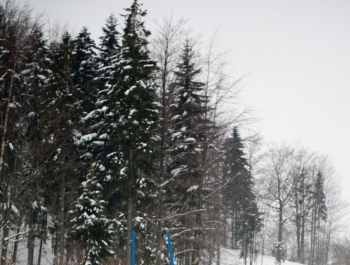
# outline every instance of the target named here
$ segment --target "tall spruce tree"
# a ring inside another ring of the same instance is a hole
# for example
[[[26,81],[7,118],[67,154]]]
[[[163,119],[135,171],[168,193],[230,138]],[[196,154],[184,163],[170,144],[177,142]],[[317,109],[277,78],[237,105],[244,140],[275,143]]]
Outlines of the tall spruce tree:
[[[75,130],[80,118],[79,105],[81,94],[76,88],[73,83],[72,76],[72,69],[75,63],[74,48],[74,43],[71,37],[68,33],[64,33],[60,42],[52,42],[49,47],[49,69],[51,73],[43,94],[40,123],[44,136],[42,140],[42,146],[41,151],[43,160],[42,165],[44,169],[42,181],[46,188],[44,196],[45,204],[49,209],[55,224],[54,231],[54,244],[55,264],[64,264],[66,257],[65,249],[66,225],[66,220],[67,210],[71,207],[76,195],[75,188],[78,183],[78,168],[76,163],[77,155],[74,145],[74,138]]]
[[[324,191],[324,183],[322,171],[318,171],[316,177],[313,190],[312,202],[313,202],[312,208],[311,241],[311,251],[309,258],[309,262],[311,265],[318,264],[323,264],[326,259],[323,256],[323,251],[321,247],[321,232],[322,228],[321,223],[327,220],[327,214],[326,199]]]
[[[157,126],[158,116],[157,104],[155,104],[155,89],[153,81],[156,64],[154,60],[150,59],[149,51],[147,47],[148,43],[147,38],[151,33],[145,29],[142,19],[147,13],[142,8],[140,4],[135,0],[130,8],[125,9],[127,13],[125,16],[125,27],[123,32],[121,49],[116,61],[114,77],[110,85],[110,89],[108,93],[115,104],[113,107],[115,117],[118,121],[115,125],[115,133],[119,143],[119,156],[118,163],[119,169],[120,185],[125,187],[126,195],[126,238],[126,264],[131,263],[131,231],[134,226],[138,226],[140,232],[144,232],[145,226],[137,225],[141,220],[145,220],[146,213],[143,201],[147,200],[149,190],[153,185],[153,181],[150,176],[153,165],[152,157],[154,132]],[[145,257],[143,258],[148,260],[152,257]]]
[[[314,206],[318,216],[317,219],[319,218],[323,220],[326,220],[327,218],[327,214],[326,199],[324,191],[324,179],[323,175],[321,171],[319,171],[317,175],[316,181],[314,187]]]
[[[107,78],[105,88],[99,91],[95,108],[82,120],[89,124],[90,132],[80,138],[80,142],[86,151],[81,157],[87,161],[91,160],[94,173],[103,189],[104,199],[107,203],[106,207],[109,218],[116,218],[119,231],[117,241],[120,250],[126,244],[126,254],[117,253],[121,258],[125,258],[128,265],[131,261],[131,230],[135,229],[141,235],[146,236],[147,208],[151,207],[150,200],[150,190],[154,185],[150,175],[153,167],[152,154],[153,150],[154,132],[156,128],[158,119],[157,104],[154,103],[155,89],[153,82],[153,72],[156,66],[155,61],[150,59],[149,52],[147,48],[149,32],[144,27],[144,22],[140,19],[147,14],[135,0],[131,7],[126,9],[125,26],[120,50],[114,57],[114,63],[111,76]],[[152,255],[145,244],[143,252],[143,260],[152,260]]]
[[[166,203],[171,206],[172,210],[183,215],[177,222],[179,231],[186,230],[182,239],[176,243],[177,251],[186,253],[182,257],[185,265],[189,265],[198,257],[200,250],[199,239],[201,227],[198,227],[201,217],[196,210],[201,207],[200,202],[201,181],[203,176],[201,168],[201,160],[203,133],[202,127],[205,108],[202,106],[205,99],[203,92],[204,84],[198,80],[201,69],[197,67],[194,61],[194,51],[189,39],[187,39],[184,44],[182,52],[180,56],[180,60],[174,73],[176,77],[176,81],[172,85],[174,88],[174,103],[171,107],[170,112],[170,116],[171,124],[168,132],[170,139],[169,148],[170,162],[167,169],[169,181],[167,187]]]
[[[245,156],[243,142],[239,134],[237,127],[234,127],[231,137],[226,139],[224,143],[223,150],[225,154],[223,161],[223,178],[225,186],[222,190],[223,202],[227,217],[231,223],[231,249],[237,249],[241,244],[242,257],[247,258],[249,244],[252,243],[254,235],[261,227],[261,222],[257,208],[256,197],[254,193],[252,176],[248,169],[248,162]]]

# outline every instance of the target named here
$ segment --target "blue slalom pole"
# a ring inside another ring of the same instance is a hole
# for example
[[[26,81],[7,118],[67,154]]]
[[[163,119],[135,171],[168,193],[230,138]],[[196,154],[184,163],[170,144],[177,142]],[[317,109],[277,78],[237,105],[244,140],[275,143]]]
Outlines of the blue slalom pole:
[[[167,233],[168,243],[168,248],[170,259],[170,265],[174,265],[173,253],[172,249],[172,245],[171,240],[170,233]]]
[[[132,230],[132,265],[135,265],[136,256],[135,253],[135,232],[136,231]]]

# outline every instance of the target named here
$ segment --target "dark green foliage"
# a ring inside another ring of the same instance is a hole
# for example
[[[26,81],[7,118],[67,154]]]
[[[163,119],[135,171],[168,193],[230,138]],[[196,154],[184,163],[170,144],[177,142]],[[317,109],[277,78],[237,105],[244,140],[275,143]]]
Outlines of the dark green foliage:
[[[140,183],[137,176],[139,170],[147,174],[152,167],[152,162],[148,160],[153,150],[152,141],[158,118],[158,112],[154,103],[154,97],[153,72],[155,68],[155,62],[149,58],[149,53],[147,49],[148,41],[145,39],[150,33],[144,29],[143,22],[138,19],[146,14],[135,1],[131,8],[125,10],[130,13],[126,16],[126,23],[122,40],[122,46],[115,65],[114,66],[115,72],[112,79],[108,84],[109,89],[108,91],[109,101],[114,103],[109,109],[113,112],[115,124],[114,134],[119,143],[119,168],[121,171],[121,178],[133,176],[136,178],[132,180],[134,185],[145,185]]]
[[[106,20],[105,27],[102,28],[103,34],[100,38],[101,42],[99,48],[99,53],[96,59],[97,63],[98,73],[96,80],[98,84],[100,90],[103,90],[105,85],[112,77],[114,71],[113,62],[117,55],[120,49],[119,38],[120,34],[117,29],[117,19],[112,13]]]
[[[104,35],[100,37],[101,42],[100,45],[100,56],[102,60],[106,60],[105,62],[109,60],[118,53],[120,47],[119,42],[119,36],[120,34],[117,29],[117,18],[112,14],[107,18],[106,22],[105,27],[102,28],[103,34]],[[105,65],[109,64],[110,63],[105,63]]]
[[[188,252],[180,257],[186,265],[194,261],[200,248],[200,242],[202,227],[201,223],[203,214],[199,211],[203,208],[202,201],[202,186],[204,175],[202,166],[203,144],[205,135],[204,124],[208,122],[205,119],[206,108],[204,107],[206,100],[204,93],[204,83],[200,82],[200,71],[195,62],[195,57],[192,44],[189,39],[186,39],[176,68],[174,74],[176,78],[174,83],[170,84],[174,103],[170,106],[169,111],[170,125],[168,129],[169,145],[167,152],[169,155],[169,161],[166,168],[168,181],[165,187],[166,191],[164,200],[170,212],[181,213],[181,217],[177,218],[173,225],[170,229],[185,234],[181,239],[176,239],[175,250],[180,252],[186,249],[196,250]]]
[[[96,50],[95,43],[91,38],[87,28],[85,26],[80,32],[74,42],[75,44],[75,63],[73,66],[73,82],[76,88],[83,93],[84,97],[81,105],[82,111],[85,115],[93,110],[96,101],[97,95],[97,84],[95,80],[97,73],[96,55],[95,48]]]
[[[132,229],[135,221],[144,220],[148,222],[146,218],[148,212],[148,208],[153,206],[146,201],[151,198],[150,193],[154,185],[150,174],[153,170],[154,132],[156,128],[158,120],[158,113],[155,101],[154,71],[156,66],[155,60],[150,59],[150,54],[147,47],[148,42],[147,38],[151,33],[145,29],[142,19],[146,14],[142,9],[141,5],[134,1],[130,8],[125,9],[127,13],[125,16],[125,25],[121,43],[121,47],[115,61],[113,79],[107,83],[109,100],[115,104],[111,108],[114,114],[115,126],[114,132],[119,144],[118,166],[119,170],[119,186],[126,191],[126,207],[124,210],[127,222],[127,227],[126,262],[129,262],[130,256],[130,232]],[[144,234],[147,235],[146,230],[148,226],[145,224],[140,227]]]
[[[327,218],[327,213],[326,200],[324,190],[324,185],[323,176],[321,172],[318,172],[316,180],[314,187],[314,194],[313,192],[314,204],[315,210],[317,214],[316,218],[319,218],[323,220],[324,222]]]
[[[76,204],[74,210],[70,211],[71,219],[70,223],[72,224],[70,235],[71,239],[81,243],[86,253],[83,262],[80,264],[89,265],[97,265],[101,263],[99,262],[109,256],[111,256],[115,253],[110,249],[113,247],[115,234],[115,221],[106,218],[104,208],[106,203],[102,198],[102,186],[100,185],[98,180],[93,173],[90,173],[87,180],[82,183],[83,191]]]
[[[115,30],[116,20],[113,15],[108,19],[102,40],[100,58],[100,75],[98,79],[106,83],[103,89],[98,91],[95,107],[82,121],[89,127],[88,134],[81,137],[79,143],[84,152],[81,157],[84,161],[92,163],[92,167],[96,180],[101,185],[102,193],[102,198],[106,203],[105,210],[107,218],[116,218],[118,224],[117,243],[120,249],[127,243],[126,237],[127,227],[132,222],[135,229],[146,239],[148,235],[144,230],[148,221],[146,213],[148,208],[152,205],[152,199],[149,192],[154,186],[153,180],[149,176],[153,169],[152,155],[154,131],[157,125],[158,114],[154,100],[155,89],[153,83],[153,72],[155,68],[155,62],[150,59],[145,37],[150,33],[144,29],[143,22],[139,20],[145,13],[135,1],[131,8],[127,9],[125,27],[120,48],[117,39],[119,33]],[[132,221],[129,214],[129,200],[133,200]],[[113,61],[113,65],[109,64]]]
[[[65,258],[64,254],[64,250],[66,230],[66,214],[71,207],[77,195],[76,190],[78,183],[80,164],[76,162],[78,155],[77,150],[74,144],[74,137],[76,133],[76,128],[80,118],[80,114],[79,107],[82,95],[73,84],[72,75],[72,69],[75,63],[74,48],[74,43],[69,34],[65,32],[60,42],[52,42],[49,46],[48,56],[49,62],[48,68],[50,72],[49,79],[43,90],[41,103],[40,122],[39,126],[42,134],[40,149],[40,165],[42,169],[41,173],[40,184],[45,192],[42,193],[44,204],[48,209],[49,214],[52,216],[53,223],[51,231],[54,239],[54,255],[58,257],[60,262],[64,262]]]
[[[180,59],[180,61],[175,72],[176,78],[176,82],[171,85],[174,86],[174,103],[171,107],[170,112],[170,118],[172,123],[169,129],[170,143],[170,147],[168,151],[171,156],[171,161],[167,169],[170,177],[175,176],[175,191],[179,192],[180,196],[184,196],[188,189],[197,183],[201,174],[200,169],[200,154],[202,151],[202,147],[201,143],[203,138],[203,133],[201,130],[201,126],[204,121],[203,116],[205,110],[202,105],[204,101],[203,92],[204,83],[196,81],[201,70],[197,68],[194,62],[194,52],[189,40],[186,40]],[[174,195],[173,199],[176,200],[177,195]],[[184,200],[188,197],[185,195]]]
[[[122,40],[122,47],[115,65],[114,82],[109,83],[112,85],[110,90],[111,98],[117,103],[115,107],[116,116],[118,117],[117,132],[121,147],[126,149],[120,151],[127,153],[130,148],[134,151],[135,158],[144,154],[148,156],[152,149],[152,138],[158,117],[158,112],[154,103],[155,91],[153,80],[153,72],[156,66],[155,61],[150,59],[147,47],[148,42],[146,37],[151,33],[144,29],[144,23],[138,18],[145,16],[145,12],[141,10],[139,4],[136,1],[131,7],[125,10],[130,13],[126,16],[126,24]],[[136,158],[135,163],[138,163]]]
[[[225,154],[223,161],[223,180],[225,185],[222,192],[224,208],[227,216],[231,219],[231,248],[237,248],[240,242],[242,245],[243,253],[247,255],[248,246],[252,241],[256,232],[260,231],[262,225],[261,222],[260,214],[257,207],[256,199],[253,188],[253,180],[251,174],[248,169],[248,162],[245,157],[243,141],[240,137],[237,127],[234,127],[231,137],[226,139],[224,143],[223,150]]]
[[[223,149],[225,153],[224,165],[223,170],[224,177],[224,181],[227,182],[223,191],[223,195],[224,201],[231,211],[235,209],[241,209],[246,208],[250,201],[254,200],[255,196],[253,192],[253,185],[252,178],[248,170],[248,162],[246,158],[243,150],[244,146],[238,132],[238,130],[235,126],[232,133],[232,136],[225,141]]]

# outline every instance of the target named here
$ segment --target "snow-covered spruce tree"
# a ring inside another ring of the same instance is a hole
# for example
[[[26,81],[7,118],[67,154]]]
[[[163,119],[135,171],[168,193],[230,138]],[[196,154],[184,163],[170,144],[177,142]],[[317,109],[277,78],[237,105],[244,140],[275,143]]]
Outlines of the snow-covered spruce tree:
[[[114,242],[115,230],[114,221],[107,218],[104,213],[105,211],[105,206],[106,202],[102,199],[102,192],[103,190],[98,178],[94,174],[93,169],[87,176],[87,180],[82,183],[83,192],[78,199],[74,209],[69,212],[71,216],[71,226],[70,238],[82,244],[84,258],[81,264],[84,265],[97,265],[105,258],[114,254],[111,248]]]
[[[121,209],[123,208],[122,199],[125,193],[118,185],[118,141],[114,134],[115,124],[114,117],[106,92],[108,90],[103,90],[98,93],[97,101],[95,105],[95,109],[88,114],[82,120],[85,127],[83,131],[84,135],[77,134],[75,143],[79,146],[81,154],[80,159],[84,164],[90,166],[89,170],[83,171],[80,181],[82,186],[86,186],[86,183],[94,182],[94,185],[89,185],[89,192],[94,193],[96,188],[99,195],[99,200],[105,202],[99,206],[108,220],[113,220],[118,218],[118,223],[116,223],[117,231],[123,230],[124,218]],[[108,246],[109,250],[112,250],[113,245],[118,244],[119,249],[126,240],[119,236],[119,240]],[[70,217],[79,215],[79,208],[76,207],[71,213]],[[84,237],[89,237],[89,232],[87,229]],[[70,232],[74,234],[74,228],[70,227]],[[70,239],[79,241],[77,237],[73,237]],[[80,233],[80,237],[83,237],[83,229]],[[87,193],[87,188],[82,191]],[[75,204],[79,204],[78,200]],[[102,232],[107,234],[107,231]],[[115,253],[118,255],[121,253]]]
[[[121,35],[117,29],[118,24],[117,19],[112,13],[107,19],[104,27],[102,28],[103,34],[100,38],[99,52],[96,58],[97,64],[97,69],[98,67],[96,81],[100,90],[104,88],[106,82],[110,80],[112,77],[114,69],[112,61],[116,58],[116,56],[120,49],[119,39]]]
[[[231,230],[230,245],[231,249],[241,248],[242,252],[242,257],[246,259],[249,251],[249,247],[253,242],[255,233],[258,232],[261,227],[261,219],[259,216],[253,185],[253,179],[251,174],[248,169],[248,162],[245,156],[243,142],[239,134],[238,128],[234,127],[231,137],[227,138],[223,144],[223,148],[224,156],[222,166],[223,178],[224,186],[222,190],[223,205],[226,218],[230,220]]]
[[[60,42],[54,42],[49,45],[49,63],[50,77],[43,93],[42,107],[40,123],[43,132],[42,147],[41,147],[43,174],[42,182],[44,182],[46,187],[44,197],[45,204],[48,208],[54,222],[52,229],[54,236],[54,244],[55,264],[65,264],[66,255],[65,248],[66,225],[65,220],[67,212],[74,200],[76,195],[75,188],[78,182],[78,176],[76,159],[78,155],[74,146],[74,132],[80,117],[79,106],[81,94],[74,85],[72,79],[72,69],[75,63],[74,50],[74,42],[69,34],[65,32]]]
[[[112,14],[107,18],[105,27],[102,28],[103,34],[100,38],[101,41],[99,49],[100,51],[100,58],[106,66],[111,64],[111,58],[116,55],[119,51],[120,47],[119,41],[119,37],[120,33],[117,29],[118,22],[117,24],[117,18]]]
[[[96,93],[96,99],[92,110],[85,115],[82,120],[83,125],[82,135],[77,135],[78,140],[77,143],[82,151],[81,159],[88,164],[94,163],[94,173],[99,176],[100,183],[105,182],[109,185],[103,185],[105,197],[103,198],[107,201],[111,200],[110,196],[114,188],[117,174],[116,163],[117,159],[115,159],[118,153],[118,145],[117,140],[113,132],[116,121],[113,112],[113,105],[115,104],[108,95],[109,87],[106,87],[106,82],[111,80],[113,71],[112,58],[116,57],[120,47],[119,42],[119,37],[120,33],[116,30],[117,24],[116,16],[112,15],[107,18],[105,27],[102,28],[104,34],[100,37],[101,43],[98,49],[99,52],[95,59],[97,70],[96,76],[94,80],[97,86]],[[112,212],[119,211],[113,206]],[[119,198],[119,193],[113,192]]]
[[[135,229],[139,235],[147,236],[146,227],[146,214],[150,206],[150,190],[154,184],[150,176],[153,166],[152,158],[154,131],[157,125],[158,115],[157,106],[154,102],[155,92],[153,81],[153,72],[155,68],[155,61],[150,59],[147,47],[147,37],[150,33],[145,29],[141,18],[147,14],[135,0],[131,7],[126,9],[127,13],[120,51],[114,58],[113,73],[108,80],[104,89],[99,91],[95,109],[82,120],[89,125],[90,132],[80,138],[81,147],[86,150],[82,157],[85,161],[91,161],[94,172],[103,189],[103,198],[106,202],[107,218],[117,219],[118,234],[117,239],[118,249],[122,250],[126,244],[126,254],[120,252],[116,253],[120,258],[125,259],[128,265],[131,261],[131,230]],[[143,260],[149,260],[151,255],[145,243]],[[144,253],[149,253],[148,258]]]
[[[120,184],[124,189],[126,193],[125,199],[126,207],[124,211],[127,223],[126,235],[126,264],[130,264],[131,260],[131,231],[134,225],[145,219],[147,212],[147,203],[145,203],[149,195],[149,191],[153,185],[153,181],[150,177],[154,163],[152,157],[154,132],[157,126],[158,116],[157,104],[155,104],[154,72],[156,65],[155,61],[150,59],[149,52],[147,47],[148,43],[147,38],[151,33],[145,29],[142,19],[146,14],[139,3],[135,0],[130,8],[125,9],[127,13],[125,16],[125,27],[123,32],[121,49],[116,61],[113,78],[108,84],[110,88],[108,92],[110,99],[114,104],[113,111],[116,121],[114,132],[118,140],[119,148],[119,154],[118,161]],[[138,225],[138,232],[147,235],[147,232],[142,230],[146,229],[145,225]],[[150,257],[143,257],[149,261]]]
[[[83,100],[81,106],[84,117],[88,113],[93,110],[96,101],[97,95],[97,84],[94,80],[97,75],[96,52],[95,42],[91,38],[87,28],[85,26],[80,32],[74,41],[75,43],[75,63],[73,67],[73,82],[77,89],[83,93]]]
[[[203,133],[201,126],[204,121],[203,116],[205,109],[203,105],[206,99],[203,94],[203,83],[198,81],[200,70],[196,65],[194,61],[194,51],[189,39],[187,39],[184,44],[178,65],[174,73],[176,77],[176,81],[172,85],[174,88],[174,103],[171,107],[170,112],[170,116],[171,124],[169,130],[170,141],[168,150],[170,157],[170,162],[167,169],[169,181],[166,187],[165,201],[173,211],[181,217],[177,218],[175,223],[177,227],[170,227],[174,233],[182,233],[181,238],[174,238],[176,251],[178,253],[183,253],[181,258],[185,265],[189,265],[198,257],[200,250],[200,227],[197,226],[201,221],[201,216],[200,211],[197,211],[200,206],[201,187],[200,187],[203,175],[201,168],[201,160]]]

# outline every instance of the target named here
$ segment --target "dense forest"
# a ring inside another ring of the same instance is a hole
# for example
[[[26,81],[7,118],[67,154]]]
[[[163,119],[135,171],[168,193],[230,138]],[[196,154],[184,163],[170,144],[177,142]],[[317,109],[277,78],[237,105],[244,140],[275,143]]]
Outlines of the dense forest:
[[[1,265],[14,264],[52,264],[56,265],[73,264],[95,265],[100,264],[131,264],[131,229],[137,233],[137,264],[169,264],[166,236],[167,231],[172,235],[174,255],[177,265],[203,264],[220,264],[220,247],[239,250],[241,259],[247,264],[253,264],[258,253],[276,256],[276,264],[281,264],[286,259],[308,265],[349,264],[349,238],[341,233],[344,224],[341,218],[347,210],[341,200],[339,179],[326,157],[300,146],[288,144],[280,145],[266,144],[260,136],[247,129],[254,119],[251,113],[237,106],[237,81],[226,71],[225,54],[217,51],[212,40],[206,49],[199,51],[194,33],[186,28],[186,20],[174,21],[170,18],[163,19],[152,36],[144,21],[147,14],[142,5],[135,0],[120,18],[110,14],[102,28],[102,34],[98,41],[91,38],[88,28],[82,28],[76,36],[46,27],[43,19],[34,15],[29,5],[20,6],[11,0],[5,0],[0,3],[0,236]]]

